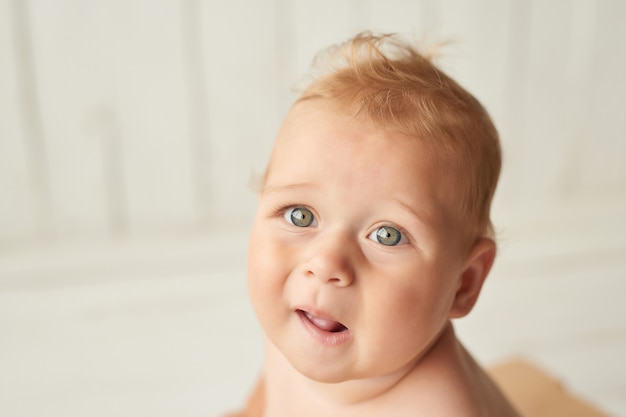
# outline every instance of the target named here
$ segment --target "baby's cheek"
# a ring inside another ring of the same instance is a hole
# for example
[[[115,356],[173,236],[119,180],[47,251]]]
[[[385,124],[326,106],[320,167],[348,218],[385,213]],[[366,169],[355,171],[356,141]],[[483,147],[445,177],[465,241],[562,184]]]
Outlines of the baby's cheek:
[[[248,279],[251,298],[262,298],[264,299],[271,298],[278,289],[280,287],[283,273],[281,270],[282,264],[281,259],[280,250],[274,243],[260,240],[255,242],[251,242],[248,261]]]
[[[250,299],[254,312],[266,335],[275,342],[275,338],[278,337],[281,328],[284,321],[284,313],[288,305],[284,299],[284,274],[281,270],[281,263],[277,256],[276,250],[270,245],[265,244],[255,248],[251,251],[249,259],[249,277],[248,282]]]

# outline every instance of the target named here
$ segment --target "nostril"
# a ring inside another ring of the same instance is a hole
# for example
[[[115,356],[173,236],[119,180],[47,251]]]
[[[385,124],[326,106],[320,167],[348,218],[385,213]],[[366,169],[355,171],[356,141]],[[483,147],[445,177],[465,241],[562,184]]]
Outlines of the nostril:
[[[322,272],[317,272],[317,273],[312,270],[307,270],[306,276],[310,278],[316,278],[323,282],[326,282],[334,284],[339,284],[351,281],[348,277],[348,273],[334,274],[329,274]]]

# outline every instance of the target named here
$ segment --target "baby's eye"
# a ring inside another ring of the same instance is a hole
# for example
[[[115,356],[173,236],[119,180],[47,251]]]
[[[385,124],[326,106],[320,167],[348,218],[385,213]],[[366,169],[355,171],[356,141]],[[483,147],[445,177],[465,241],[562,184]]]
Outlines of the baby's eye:
[[[301,227],[307,227],[311,226],[315,222],[315,218],[312,212],[308,209],[304,207],[294,207],[287,210],[284,214],[284,218],[290,223],[296,226]]]
[[[374,240],[384,245],[389,246],[394,246],[406,242],[406,239],[400,231],[393,227],[389,226],[382,226],[372,232],[368,237],[369,239]]]

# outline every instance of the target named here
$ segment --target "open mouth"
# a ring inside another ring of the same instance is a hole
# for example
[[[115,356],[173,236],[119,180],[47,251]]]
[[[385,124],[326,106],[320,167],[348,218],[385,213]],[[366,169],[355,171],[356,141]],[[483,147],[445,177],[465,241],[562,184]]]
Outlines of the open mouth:
[[[313,325],[324,332],[337,333],[343,332],[349,329],[341,323],[333,320],[316,316],[306,311],[302,310],[297,310],[297,313],[302,317],[307,320]]]

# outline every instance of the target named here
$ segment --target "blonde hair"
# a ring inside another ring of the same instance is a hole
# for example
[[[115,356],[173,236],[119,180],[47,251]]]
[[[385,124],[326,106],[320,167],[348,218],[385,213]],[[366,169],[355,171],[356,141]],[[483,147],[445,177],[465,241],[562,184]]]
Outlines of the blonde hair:
[[[368,118],[379,128],[394,130],[417,138],[422,141],[428,151],[445,171],[452,170],[460,197],[458,209],[462,221],[469,220],[468,232],[472,241],[478,237],[494,234],[490,216],[490,208],[501,168],[501,153],[498,134],[487,112],[475,98],[435,65],[430,54],[421,54],[411,45],[390,34],[380,35],[364,32],[345,42],[329,49],[317,57],[312,73],[312,81],[302,94],[298,101],[320,98],[328,99],[338,105]]]

